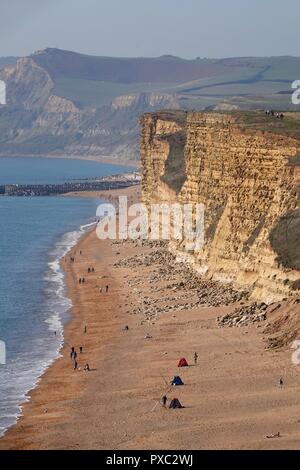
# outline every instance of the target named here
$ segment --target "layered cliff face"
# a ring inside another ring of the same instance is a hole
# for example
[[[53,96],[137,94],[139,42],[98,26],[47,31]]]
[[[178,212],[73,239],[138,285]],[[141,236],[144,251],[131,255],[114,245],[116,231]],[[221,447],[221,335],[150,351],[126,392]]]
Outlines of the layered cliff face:
[[[56,95],[56,88],[55,77],[39,62],[40,54],[25,58],[19,59],[16,64],[9,65],[0,71],[0,79],[6,83],[6,106],[0,106],[0,154],[7,156],[12,155],[65,155],[88,156],[113,156],[121,160],[137,161],[139,156],[138,143],[138,120],[141,113],[165,107],[177,107],[175,95],[161,92],[137,93],[130,95],[119,96],[113,99],[105,105],[84,107],[77,101]],[[66,85],[67,93],[72,87],[72,80]],[[90,90],[85,90],[88,95]]]
[[[205,244],[202,250],[191,252],[185,251],[185,240],[179,242],[171,241],[171,249],[178,251],[178,257],[190,263],[202,274],[214,279],[232,283],[238,287],[251,288],[252,297],[269,301],[280,299],[292,294],[300,287],[300,168],[299,164],[300,144],[297,138],[288,136],[283,132],[278,133],[264,132],[250,127],[243,129],[240,124],[242,117],[232,114],[190,112],[186,113],[165,112],[143,115],[141,149],[143,173],[143,199],[147,204],[158,201],[203,203],[205,207]]]
[[[1,79],[6,83],[7,105],[10,106],[22,107],[26,109],[40,108],[45,105],[51,94],[51,91],[54,86],[54,83],[48,73],[40,67],[30,58],[23,58],[18,60],[15,65],[9,65],[0,72]]]

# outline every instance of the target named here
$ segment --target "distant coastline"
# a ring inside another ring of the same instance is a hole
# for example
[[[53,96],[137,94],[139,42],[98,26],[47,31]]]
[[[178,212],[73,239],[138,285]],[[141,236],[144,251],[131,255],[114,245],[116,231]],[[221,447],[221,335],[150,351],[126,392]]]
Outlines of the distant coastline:
[[[6,153],[0,153],[0,158],[38,158],[61,159],[73,160],[88,161],[92,161],[100,163],[105,163],[113,165],[121,165],[125,167],[132,168],[140,168],[140,160],[124,160],[116,158],[112,156],[96,156],[90,155],[86,156],[80,155],[69,155],[61,154],[63,155],[43,154],[36,154],[32,155],[30,154],[26,155],[22,154],[13,154],[9,155]]]

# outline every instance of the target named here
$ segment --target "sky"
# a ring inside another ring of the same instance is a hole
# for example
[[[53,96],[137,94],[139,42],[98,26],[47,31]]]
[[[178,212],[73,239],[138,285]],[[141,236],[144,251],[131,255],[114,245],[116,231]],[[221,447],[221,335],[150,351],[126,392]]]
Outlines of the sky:
[[[295,0],[0,0],[0,57],[9,56],[25,56],[37,50],[49,47],[55,47],[94,55],[126,57],[146,56],[151,57],[169,54],[187,58],[204,57],[214,58],[243,56],[300,55],[300,0]]]

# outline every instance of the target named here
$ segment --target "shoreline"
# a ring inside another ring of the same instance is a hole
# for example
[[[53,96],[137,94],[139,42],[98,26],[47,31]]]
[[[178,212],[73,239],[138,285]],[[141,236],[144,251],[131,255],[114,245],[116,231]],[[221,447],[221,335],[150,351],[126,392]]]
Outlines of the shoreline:
[[[15,446],[15,439],[14,434],[18,434],[18,428],[22,429],[23,421],[30,417],[32,411],[35,407],[36,396],[38,396],[41,387],[47,379],[48,375],[60,366],[57,365],[62,361],[64,355],[68,355],[69,347],[75,326],[84,319],[78,312],[75,317],[73,312],[74,306],[72,296],[70,293],[73,289],[72,284],[76,285],[74,271],[72,266],[66,266],[65,264],[67,259],[75,254],[84,245],[86,240],[94,233],[95,229],[91,228],[86,232],[82,234],[75,246],[70,249],[66,255],[61,258],[60,266],[64,274],[65,284],[65,292],[66,298],[72,302],[71,309],[72,313],[70,318],[63,326],[63,338],[62,343],[59,349],[57,358],[49,365],[38,379],[34,388],[26,393],[26,401],[21,404],[20,403],[21,413],[16,423],[6,430],[4,436],[0,438],[0,451],[6,448],[1,446],[6,439],[12,440],[12,448],[18,450],[23,448],[22,444]],[[47,414],[48,410],[45,403],[44,413]]]
[[[50,359],[44,367],[43,373],[36,377],[33,387],[24,392],[24,400],[18,404],[19,411],[16,417],[16,422],[9,426],[0,437],[0,441],[12,429],[17,426],[20,419],[22,418],[24,406],[31,401],[31,395],[38,386],[46,373],[56,362],[61,357],[65,342],[65,329],[73,319],[73,315],[72,312],[67,321],[63,321],[63,318],[60,317],[61,329],[60,333],[61,337],[60,343],[55,353],[55,357]],[[78,229],[73,232],[76,238],[76,241],[65,247],[66,253],[53,260],[50,264],[58,262],[60,271],[63,273],[63,287],[64,293],[63,298],[63,302],[69,302],[71,303],[67,310],[72,311],[73,306],[72,301],[69,295],[69,290],[67,284],[67,272],[63,264],[63,260],[73,252],[89,234],[95,230],[95,222],[84,224],[78,227]],[[93,199],[98,199],[110,201],[116,197],[115,195],[128,195],[130,200],[138,190],[139,186],[134,186],[118,190],[103,190],[98,192],[100,193],[90,191],[87,195],[85,192],[73,193],[67,193],[61,197],[87,197]],[[49,266],[51,274],[56,274],[54,268]],[[66,232],[61,238],[61,242],[65,236],[71,234],[71,232]],[[56,332],[60,332],[58,328]]]
[[[67,297],[72,300],[72,317],[64,327],[64,345],[59,358],[46,370],[35,389],[30,392],[30,401],[24,404],[23,413],[15,426],[11,427],[0,441],[0,449],[24,450],[43,449],[110,449],[114,450],[137,449],[294,449],[299,448],[300,428],[297,414],[299,389],[297,368],[291,364],[289,351],[266,351],[263,330],[254,325],[241,328],[220,328],[216,323],[216,317],[233,311],[236,304],[225,306],[192,306],[195,293],[188,273],[168,265],[168,255],[158,255],[157,247],[135,242],[99,241],[92,229],[84,234],[62,262],[67,286]],[[157,405],[160,398],[167,390],[168,400],[176,396],[186,408],[180,410],[167,410]],[[71,346],[83,347],[83,355],[78,354],[79,371],[74,371],[69,356]],[[179,373],[185,385],[172,390],[165,384]],[[185,356],[191,367],[177,369],[178,359]],[[279,439],[266,439],[266,435],[279,432],[283,436]],[[109,284],[109,294],[100,293],[99,288]],[[284,380],[284,388],[277,388],[277,382],[281,375]],[[193,364],[194,350],[199,353],[198,364]],[[84,286],[78,284],[78,278],[84,275],[86,281]],[[87,362],[91,367],[90,373],[82,370]],[[183,282],[184,286],[175,290],[171,287]],[[94,274],[86,272],[92,265],[95,269]],[[70,256],[75,256],[75,263],[70,262]],[[210,298],[216,293],[208,291]]]
[[[70,344],[73,326],[72,325],[75,320],[73,310],[74,306],[72,297],[70,294],[77,283],[74,279],[74,273],[72,268],[66,266],[65,262],[68,257],[72,256],[78,252],[87,239],[95,232],[95,223],[91,224],[80,226],[76,232],[78,233],[79,237],[75,244],[68,249],[66,254],[60,258],[59,263],[60,268],[64,276],[64,299],[71,302],[70,308],[71,312],[70,317],[66,323],[62,324],[62,339],[59,347],[57,351],[57,357],[52,360],[45,368],[44,372],[37,378],[34,387],[27,391],[24,396],[24,401],[18,405],[20,410],[19,414],[15,423],[8,427],[8,428],[0,438],[0,451],[2,448],[2,443],[11,433],[14,437],[14,430],[19,427],[19,422],[22,427],[22,420],[31,414],[29,410],[27,414],[27,409],[34,398],[36,392],[47,375],[49,370],[51,370],[67,351],[66,345]],[[119,195],[128,195],[129,199],[134,200],[139,196],[139,186],[135,186],[126,188],[113,190],[91,191],[87,193],[83,192],[73,193],[68,193],[62,196],[69,197],[86,197],[94,199],[99,198],[103,200],[112,201]],[[79,234],[82,230],[81,236]]]
[[[8,431],[17,425],[23,414],[23,408],[31,399],[31,394],[39,385],[42,378],[53,365],[60,358],[62,349],[63,349],[65,340],[65,328],[72,319],[72,315],[67,315],[72,309],[72,303],[69,297],[66,281],[66,273],[62,264],[63,259],[76,248],[77,244],[88,235],[88,233],[94,230],[95,222],[84,224],[79,226],[77,230],[64,233],[51,248],[48,253],[52,260],[47,263],[47,269],[44,274],[47,278],[47,282],[55,282],[57,285],[55,291],[55,298],[59,298],[60,308],[61,309],[56,320],[53,315],[47,319],[49,334],[54,334],[55,330],[55,338],[59,341],[53,347],[48,358],[45,358],[45,362],[40,366],[42,370],[39,376],[35,374],[33,386],[26,390],[23,394],[24,398],[22,402],[19,402],[17,406],[19,411],[15,417],[16,421],[8,427],[0,437],[0,439],[5,436]],[[61,253],[52,258],[52,254],[54,250],[61,250]],[[71,235],[72,239],[68,239]],[[55,325],[53,323],[54,319]]]

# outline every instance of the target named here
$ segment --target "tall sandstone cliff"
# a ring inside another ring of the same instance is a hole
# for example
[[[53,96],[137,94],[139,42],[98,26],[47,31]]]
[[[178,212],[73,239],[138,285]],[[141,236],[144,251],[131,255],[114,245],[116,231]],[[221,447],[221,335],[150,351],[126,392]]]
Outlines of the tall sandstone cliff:
[[[203,203],[205,207],[205,244],[202,250],[188,253],[185,249],[185,241],[171,241],[170,248],[178,253],[178,259],[191,263],[194,268],[205,276],[243,288],[250,288],[253,298],[270,302],[294,295],[300,286],[300,176],[299,155],[300,143],[298,138],[289,136],[283,132],[277,133],[242,127],[235,114],[166,111],[161,113],[146,114],[141,119],[142,132],[141,149],[143,176],[142,187],[143,201],[148,204],[155,202]]]

